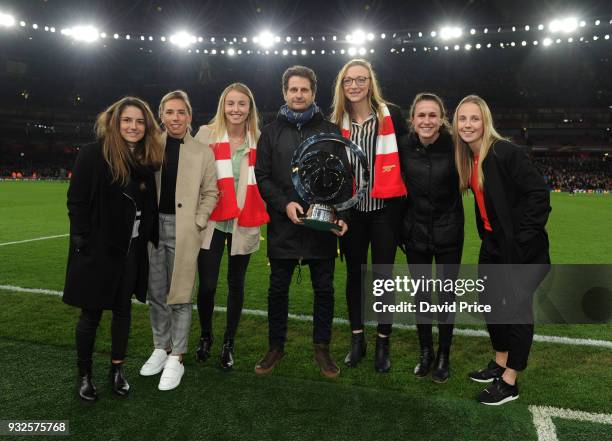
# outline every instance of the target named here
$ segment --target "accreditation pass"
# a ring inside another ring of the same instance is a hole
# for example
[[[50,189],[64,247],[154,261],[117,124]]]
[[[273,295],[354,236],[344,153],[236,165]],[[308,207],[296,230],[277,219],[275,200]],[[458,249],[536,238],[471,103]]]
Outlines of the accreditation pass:
[[[0,420],[0,436],[5,435],[28,435],[69,435],[69,420]]]

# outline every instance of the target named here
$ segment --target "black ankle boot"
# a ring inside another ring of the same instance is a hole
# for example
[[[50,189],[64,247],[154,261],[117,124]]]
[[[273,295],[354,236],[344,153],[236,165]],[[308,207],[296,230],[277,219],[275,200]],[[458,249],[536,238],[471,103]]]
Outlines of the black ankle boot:
[[[367,346],[364,332],[358,333],[351,333],[351,345],[349,353],[346,356],[344,362],[348,367],[356,367],[361,360],[366,354],[366,346]]]
[[[437,356],[434,365],[434,370],[432,374],[432,380],[437,383],[443,383],[447,381],[450,377],[449,364],[449,358],[450,348],[439,348]]]
[[[121,396],[126,396],[129,394],[130,386],[126,379],[124,375],[123,367],[123,363],[115,364],[111,363],[109,374],[109,381],[112,389],[115,394]]]
[[[415,366],[414,371],[415,376],[422,378],[428,375],[432,366],[434,359],[434,351],[433,346],[421,346],[419,361],[417,365]]]
[[[200,337],[199,343],[196,349],[195,357],[197,362],[203,362],[207,360],[210,356],[210,351],[212,346],[213,340],[212,335],[208,335]]]
[[[390,371],[391,365],[390,359],[389,357],[390,337],[384,337],[376,336],[375,362],[375,370],[380,373],[386,373]]]
[[[232,369],[234,365],[234,358],[233,354],[234,350],[234,344],[233,340],[226,340],[222,346],[220,358],[220,366],[222,370],[228,371]]]
[[[92,380],[92,372],[91,361],[88,363],[83,363],[79,362],[79,371],[77,379],[77,391],[79,396],[81,400],[91,402],[96,401],[98,397],[96,388]]]

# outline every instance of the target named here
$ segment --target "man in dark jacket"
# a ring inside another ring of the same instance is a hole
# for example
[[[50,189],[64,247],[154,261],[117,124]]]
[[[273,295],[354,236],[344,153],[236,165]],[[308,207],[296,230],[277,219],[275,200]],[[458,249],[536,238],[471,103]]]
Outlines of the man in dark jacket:
[[[284,355],[284,344],[286,339],[288,311],[288,290],[295,267],[304,263],[309,264],[314,295],[313,336],[315,358],[324,376],[337,377],[340,370],[329,354],[334,304],[333,274],[337,247],[337,237],[329,232],[323,232],[304,227],[300,219],[308,210],[308,204],[300,198],[292,183],[291,174],[291,163],[295,150],[306,138],[321,133],[339,133],[338,127],[326,120],[314,101],[316,90],[316,75],[311,69],[301,66],[293,66],[286,70],[282,77],[283,93],[286,104],[282,106],[275,121],[265,127],[258,142],[255,172],[260,193],[267,204],[270,220],[267,231],[267,250],[271,268],[268,298],[269,350],[255,368],[256,374],[266,374],[272,371],[277,363]],[[338,143],[318,143],[317,149],[331,152],[346,160],[346,154],[342,145]],[[338,225],[342,228],[334,234],[341,237],[347,230],[347,226],[340,212]]]

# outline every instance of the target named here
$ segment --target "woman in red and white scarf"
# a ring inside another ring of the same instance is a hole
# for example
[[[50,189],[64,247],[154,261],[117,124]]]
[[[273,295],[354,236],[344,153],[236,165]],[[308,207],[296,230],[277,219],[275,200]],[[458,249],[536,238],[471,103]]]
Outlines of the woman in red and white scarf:
[[[341,249],[346,258],[347,268],[346,296],[352,333],[350,350],[345,359],[345,365],[355,367],[366,354],[363,309],[364,294],[361,282],[361,265],[367,264],[369,248],[371,244],[372,264],[393,264],[397,247],[401,206],[398,200],[407,193],[401,175],[397,140],[408,131],[399,108],[385,101],[382,97],[377,79],[370,63],[362,59],[354,59],[345,64],[337,75],[334,90],[332,121],[340,127],[343,135],[361,147],[368,158],[370,178],[366,195],[350,212],[350,230],[340,240]],[[389,372],[391,364],[389,357],[389,340],[392,318],[388,315],[378,315],[378,322],[374,365],[377,372]],[[349,153],[349,160],[354,168],[357,187],[361,178],[361,166],[353,155]],[[388,298],[380,298],[384,302],[392,302],[392,292]],[[389,275],[379,274],[378,279]]]
[[[203,233],[203,241],[198,260],[199,281],[198,306],[201,330],[201,337],[196,352],[196,359],[203,362],[209,357],[213,340],[212,323],[214,300],[225,243],[229,252],[227,277],[228,281],[227,321],[220,358],[220,367],[226,370],[232,369],[234,362],[234,338],[241,314],[244,296],[245,275],[251,254],[259,248],[260,238],[260,226],[269,222],[269,217],[255,181],[254,167],[256,158],[256,147],[259,136],[258,116],[253,94],[247,86],[241,83],[233,83],[222,92],[215,117],[205,126],[201,126],[195,139],[212,148],[215,155],[219,194],[219,200]]]

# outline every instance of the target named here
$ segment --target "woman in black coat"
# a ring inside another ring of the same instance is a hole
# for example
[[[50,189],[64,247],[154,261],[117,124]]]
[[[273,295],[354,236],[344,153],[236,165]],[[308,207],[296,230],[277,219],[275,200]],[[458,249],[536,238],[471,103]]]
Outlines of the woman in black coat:
[[[468,377],[477,382],[494,382],[477,396],[477,401],[489,405],[499,405],[518,398],[517,374],[526,368],[534,332],[532,309],[533,294],[548,271],[550,262],[548,237],[545,228],[551,208],[549,191],[543,178],[522,149],[502,138],[495,130],[488,105],[482,98],[472,95],[464,98],[457,107],[453,121],[456,161],[461,191],[471,188],[474,194],[477,225],[482,241],[479,258],[479,277],[487,280],[479,301],[492,306],[492,312],[484,315],[496,357],[485,368],[470,373]]]
[[[113,310],[111,330],[112,342],[110,380],[113,392],[125,397],[130,389],[123,372],[123,361],[125,357],[131,318],[131,298],[134,293],[140,301],[145,302],[148,277],[147,242],[157,240],[157,216],[154,171],[162,162],[162,147],[160,141],[160,130],[148,105],[138,98],[126,97],[113,104],[98,116],[96,126],[98,142],[83,146],[79,151],[72,173],[67,202],[70,222],[70,244],[63,300],[67,304],[81,308],[81,314],[76,329],[77,362],[79,371],[77,389],[80,398],[87,401],[97,400],[96,388],[92,381],[92,357],[96,331],[104,309]]]
[[[454,151],[444,104],[437,95],[430,93],[420,93],[415,98],[410,109],[410,133],[402,138],[400,145],[401,169],[409,192],[406,198],[401,229],[402,241],[412,278],[432,278],[432,264],[435,259],[437,278],[456,279],[462,254],[464,222],[463,207],[454,160]],[[433,367],[432,380],[439,383],[445,382],[449,377],[449,357],[452,340],[454,315],[448,313],[438,312],[439,346],[436,356],[433,347],[432,324],[433,312],[418,312],[416,318],[421,355],[413,373],[418,377],[425,377]],[[439,305],[452,304],[455,296],[453,292],[438,292]],[[432,292],[419,291],[415,296],[415,302],[418,306],[423,302],[431,303]]]

